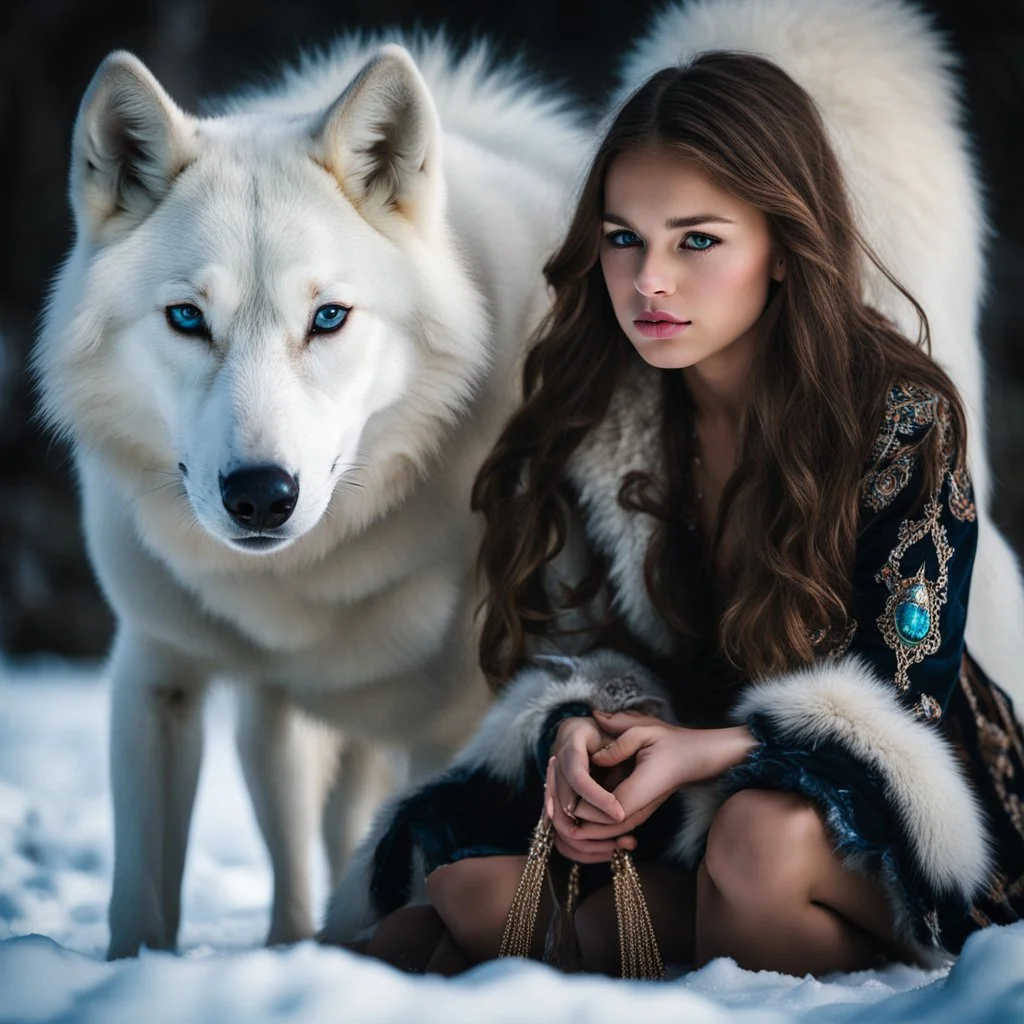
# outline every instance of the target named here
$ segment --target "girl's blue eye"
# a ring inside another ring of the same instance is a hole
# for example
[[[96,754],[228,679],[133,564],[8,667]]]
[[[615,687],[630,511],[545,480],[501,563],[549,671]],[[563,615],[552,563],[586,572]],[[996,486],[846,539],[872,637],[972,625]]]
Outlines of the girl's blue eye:
[[[182,333],[202,335],[207,336],[209,332],[203,313],[198,307],[190,303],[168,306],[165,311],[167,320],[171,327]]]
[[[717,243],[717,239],[705,234],[697,233],[690,233],[685,240],[685,247],[697,251],[704,251],[711,248]]]
[[[330,333],[338,330],[344,322],[349,312],[349,308],[341,305],[332,303],[319,307],[314,315],[311,333]]]
[[[610,232],[606,237],[609,244],[614,248],[625,248],[634,246],[638,244],[642,244],[642,241],[636,233],[626,229],[621,229]]]

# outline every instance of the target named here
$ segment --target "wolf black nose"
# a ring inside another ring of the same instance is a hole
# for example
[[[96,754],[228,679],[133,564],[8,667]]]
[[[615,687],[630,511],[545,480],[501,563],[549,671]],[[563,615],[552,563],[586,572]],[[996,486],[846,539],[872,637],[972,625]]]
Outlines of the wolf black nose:
[[[271,465],[241,469],[219,478],[223,505],[236,522],[250,530],[259,531],[279,527],[289,519],[297,503],[299,492],[298,480],[281,467]]]

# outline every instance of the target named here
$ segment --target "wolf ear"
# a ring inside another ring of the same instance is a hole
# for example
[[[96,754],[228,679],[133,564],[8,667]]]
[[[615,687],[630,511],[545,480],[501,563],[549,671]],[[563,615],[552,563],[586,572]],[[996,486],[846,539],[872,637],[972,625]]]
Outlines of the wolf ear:
[[[93,235],[107,235],[114,226],[132,226],[142,220],[161,200],[189,159],[189,141],[193,135],[193,120],[179,109],[141,61],[125,51],[114,51],[102,62],[84,95],[75,124],[70,182],[71,198],[79,228]]]
[[[371,223],[394,212],[405,217],[424,236],[439,223],[444,204],[441,170],[440,125],[432,97],[409,52],[399,45],[386,45],[364,68],[325,114],[314,131],[314,158],[336,176],[345,194]]]

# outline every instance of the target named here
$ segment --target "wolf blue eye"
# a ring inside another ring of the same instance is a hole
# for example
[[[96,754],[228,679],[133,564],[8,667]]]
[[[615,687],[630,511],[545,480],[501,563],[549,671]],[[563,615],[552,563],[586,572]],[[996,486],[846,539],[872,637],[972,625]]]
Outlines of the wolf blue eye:
[[[185,303],[167,307],[165,312],[168,322],[174,329],[183,333],[207,335],[208,330],[204,316],[201,310],[193,304]]]
[[[345,321],[349,311],[347,307],[337,304],[327,304],[318,308],[314,315],[311,333],[330,333],[339,329]]]
[[[625,248],[634,246],[643,242],[636,233],[625,229],[621,229],[609,233],[606,238],[610,245],[615,248]]]
[[[690,233],[685,240],[685,247],[697,251],[704,251],[711,248],[717,243],[717,239],[705,234],[697,233]]]

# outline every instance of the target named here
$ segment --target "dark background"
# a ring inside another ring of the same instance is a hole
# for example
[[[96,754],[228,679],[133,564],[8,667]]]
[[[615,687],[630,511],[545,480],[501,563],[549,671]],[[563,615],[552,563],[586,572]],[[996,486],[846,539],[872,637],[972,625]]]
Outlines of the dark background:
[[[67,451],[41,434],[32,417],[34,403],[24,366],[48,279],[70,243],[65,186],[70,131],[79,100],[98,63],[109,50],[123,46],[140,55],[182,107],[194,110],[200,98],[270,74],[304,47],[319,47],[341,32],[364,28],[446,25],[458,42],[482,35],[495,39],[499,56],[521,55],[543,76],[568,86],[583,104],[598,105],[623,52],[659,4],[644,0],[586,3],[545,0],[508,0],[503,4],[379,0],[341,4],[300,0],[277,5],[263,0],[167,0],[129,3],[112,0],[0,0],[0,654],[98,655],[107,648],[112,622],[85,561]],[[977,145],[995,233],[989,243],[990,289],[982,335],[988,369],[990,450],[995,476],[995,517],[1019,552],[1024,552],[1024,122],[1024,0],[928,0],[925,4],[961,59],[968,127]]]

